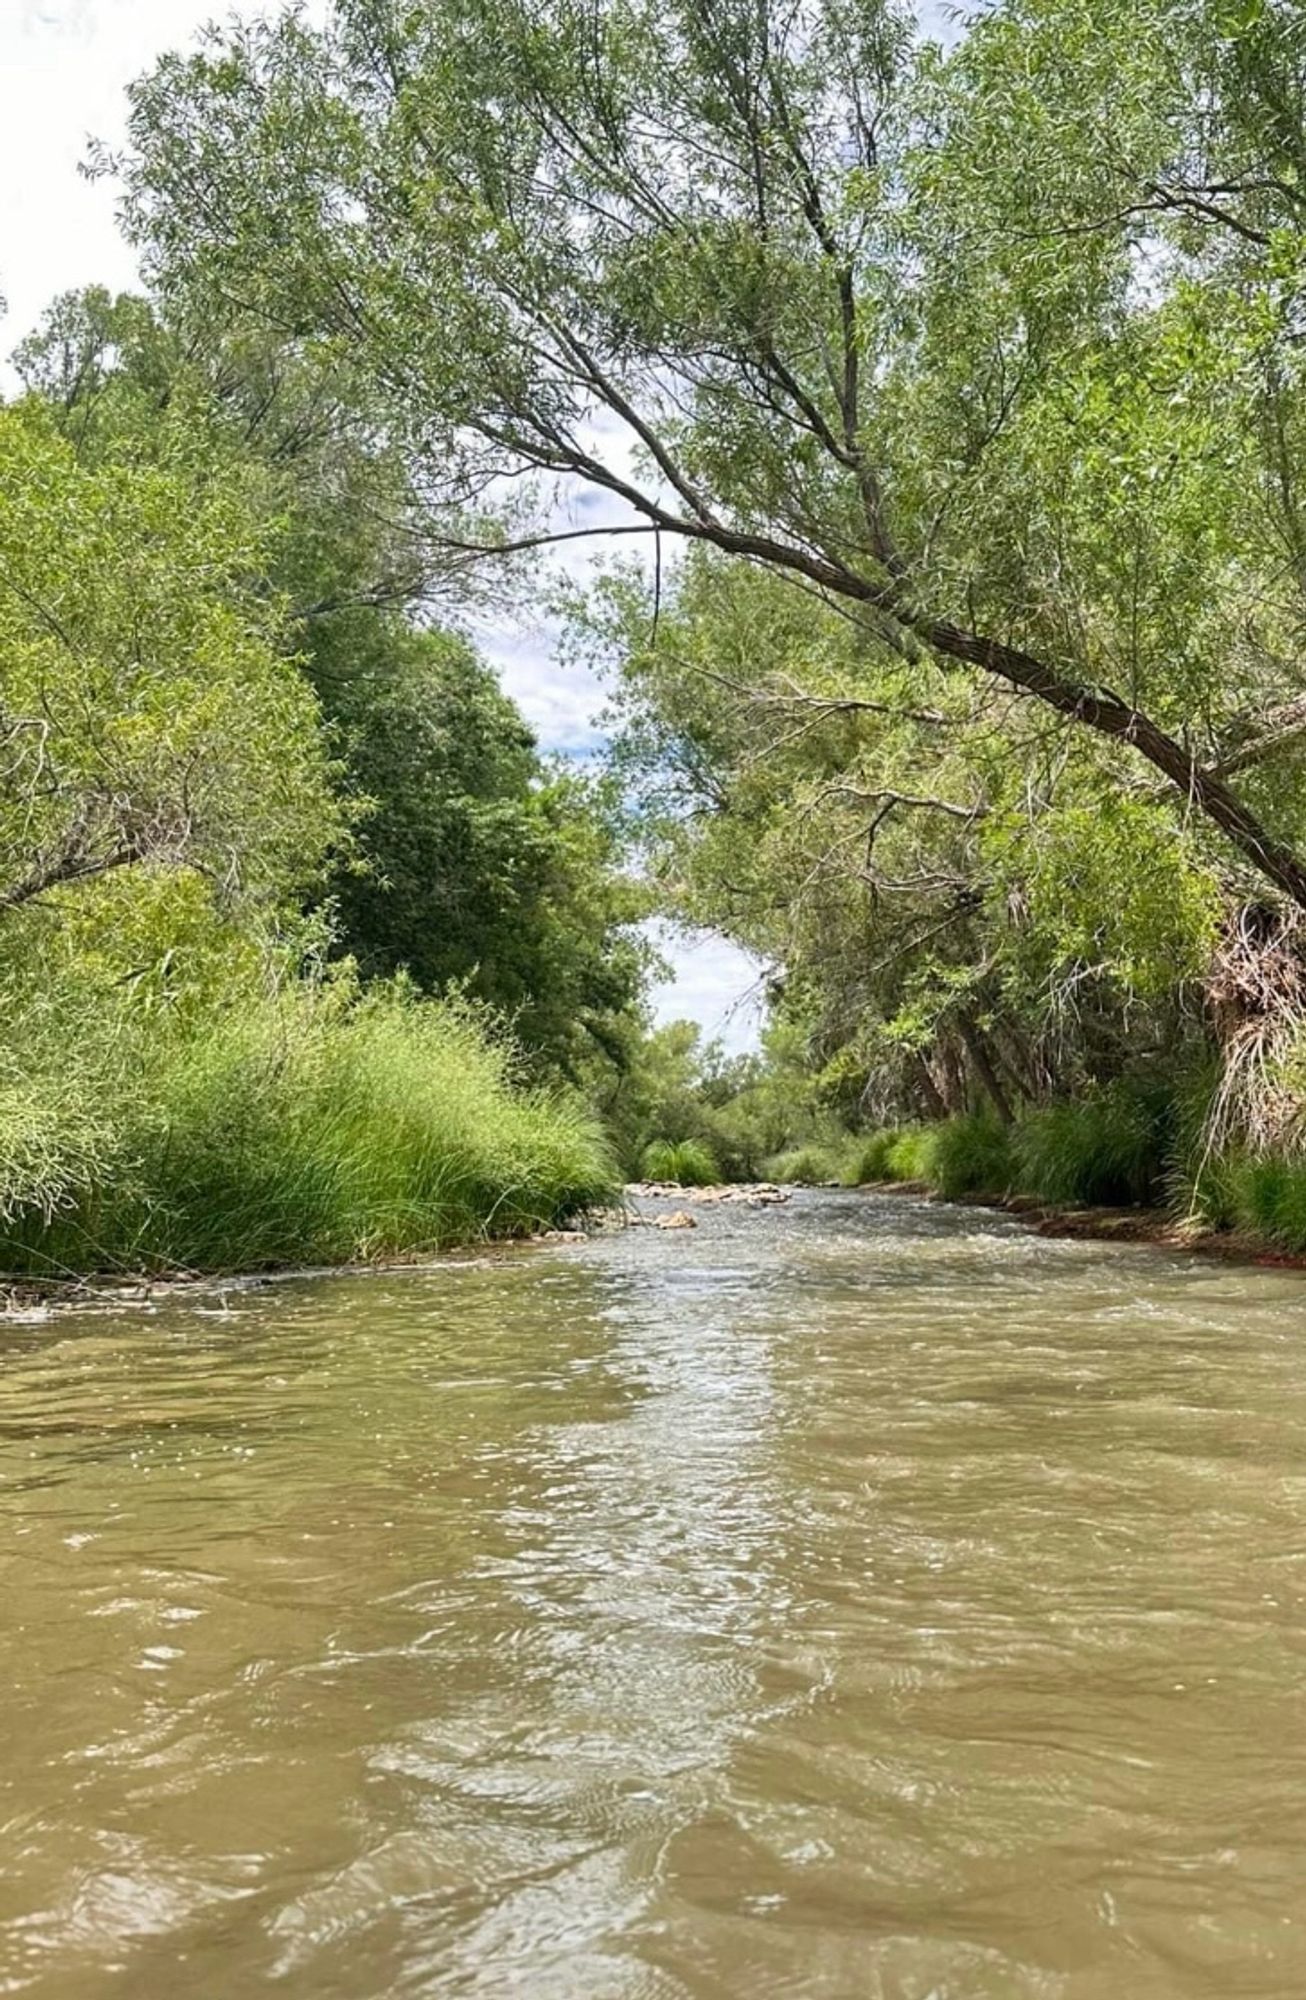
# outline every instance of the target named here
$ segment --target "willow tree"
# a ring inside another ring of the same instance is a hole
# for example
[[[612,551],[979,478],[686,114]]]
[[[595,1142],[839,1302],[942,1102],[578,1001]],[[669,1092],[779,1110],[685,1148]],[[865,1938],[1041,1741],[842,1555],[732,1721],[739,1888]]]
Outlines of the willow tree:
[[[1268,0],[1012,0],[991,10],[946,60],[885,0],[338,0],[320,33],[295,9],[277,23],[224,30],[193,57],[168,57],[135,91],[125,213],[160,285],[237,316],[258,316],[368,372],[415,455],[430,504],[464,520],[489,494],[526,493],[517,529],[487,547],[622,533],[686,540],[776,571],[860,623],[874,648],[907,664],[939,662],[1102,743],[1122,785],[1147,780],[1226,843],[1237,868],[1306,908],[1306,865],[1294,846],[1298,780],[1262,785],[1263,758],[1295,743],[1303,568],[1299,495],[1302,33],[1297,9]],[[559,494],[583,511],[560,529]]]
[[[239,490],[197,484],[185,471],[125,464],[81,467],[39,404],[0,409],[0,733],[5,773],[0,798],[0,918],[7,920],[128,874],[180,872],[200,880],[218,906],[266,909],[285,903],[315,877],[344,828],[317,703],[282,650],[281,609],[260,586],[267,540]],[[0,951],[13,937],[0,921]]]

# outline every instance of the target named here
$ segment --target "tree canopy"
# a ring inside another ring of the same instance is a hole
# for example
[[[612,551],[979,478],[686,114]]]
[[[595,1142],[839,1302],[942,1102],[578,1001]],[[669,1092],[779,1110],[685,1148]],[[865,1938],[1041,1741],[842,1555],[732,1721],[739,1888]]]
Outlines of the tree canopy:
[[[0,410],[0,712],[7,772],[0,809],[0,911],[13,912],[66,885],[87,883],[127,868],[184,869],[202,876],[218,899],[284,898],[320,875],[333,839],[344,832],[314,697],[283,651],[280,606],[257,587],[264,533],[239,496],[197,485],[183,469],[80,465],[40,408]]]
[[[1030,702],[1099,739],[1125,783],[1150,765],[1178,812],[1204,818],[1248,873],[1306,906],[1306,871],[1295,847],[1296,784],[1272,801],[1242,774],[1299,728],[1292,639],[1301,614],[1296,444],[1301,215],[1292,108],[1302,89],[1302,23],[1286,5],[1004,4],[986,13],[948,58],[916,39],[908,13],[879,1],[653,7],[638,0],[339,0],[321,33],[297,14],[225,33],[197,56],[167,59],[135,91],[126,214],[161,286],[283,327],[364,369],[421,465],[423,486],[460,520],[502,476],[583,481],[616,509],[610,528],[677,537],[771,569],[855,621],[874,653],[966,671],[995,700]]]
[[[460,986],[510,1016],[522,1041],[548,1065],[576,1066],[593,1040],[614,1047],[614,1017],[635,1000],[643,963],[630,931],[639,901],[617,872],[615,823],[598,787],[548,771],[522,718],[467,639],[437,618],[470,608],[465,580],[455,598],[406,457],[385,431],[375,389],[264,325],[224,328],[182,311],[170,317],[142,299],[90,291],[61,298],[18,356],[21,375],[83,467],[184,465],[198,488],[241,497],[251,520],[263,523],[259,560],[280,608],[282,634],[329,725],[336,787],[352,836],[316,892],[328,902],[336,952],[351,955],[368,978],[404,971],[428,992]]]

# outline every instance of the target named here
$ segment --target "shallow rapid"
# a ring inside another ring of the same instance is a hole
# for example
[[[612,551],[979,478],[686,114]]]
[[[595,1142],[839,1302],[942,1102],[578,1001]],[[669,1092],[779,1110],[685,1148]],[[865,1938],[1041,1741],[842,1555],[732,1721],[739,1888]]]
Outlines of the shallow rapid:
[[[286,1281],[0,1331],[0,1992],[56,2000],[391,2000],[460,1994],[568,2000],[1293,2000],[1306,1990],[1306,1277],[1032,1236],[1013,1221],[894,1198],[812,1193],[781,1209],[701,1209],[695,1232],[643,1230],[407,1275]]]

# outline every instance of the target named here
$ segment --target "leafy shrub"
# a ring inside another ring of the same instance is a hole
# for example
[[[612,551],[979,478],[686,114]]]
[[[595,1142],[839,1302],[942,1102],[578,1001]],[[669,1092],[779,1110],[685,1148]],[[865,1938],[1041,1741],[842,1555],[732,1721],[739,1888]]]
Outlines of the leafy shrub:
[[[1026,1116],[1013,1135],[1015,1182],[1022,1189],[1057,1204],[1131,1204],[1153,1199],[1162,1182],[1170,1149],[1170,1101],[1156,1092],[1116,1085],[1081,1100],[1056,1104]]]
[[[641,1169],[645,1179],[685,1186],[712,1186],[720,1180],[720,1169],[707,1145],[695,1140],[685,1140],[679,1142],[655,1141],[649,1144],[642,1155]]]
[[[968,1194],[1004,1194],[1009,1187],[1013,1169],[1010,1131],[989,1111],[953,1117],[933,1130],[927,1175],[943,1196],[953,1198]]]

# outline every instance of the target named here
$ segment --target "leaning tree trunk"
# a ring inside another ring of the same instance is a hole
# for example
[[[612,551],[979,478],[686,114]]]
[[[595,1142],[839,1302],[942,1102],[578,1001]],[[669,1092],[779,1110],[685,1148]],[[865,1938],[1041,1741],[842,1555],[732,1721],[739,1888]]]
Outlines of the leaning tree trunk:
[[[992,1061],[984,1034],[972,1016],[963,1010],[957,1018],[958,1032],[977,1075],[1000,1121],[1006,1126],[1014,1122],[1013,1112]]]
[[[924,1057],[917,1053],[912,1059],[911,1072],[927,1121],[942,1122],[947,1117],[947,1106]]]

